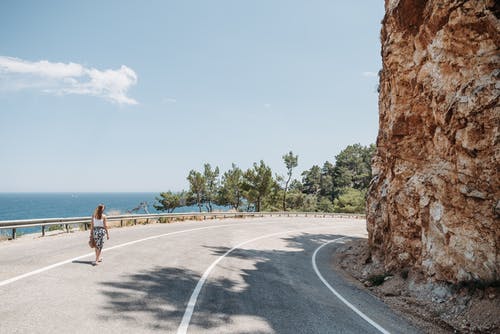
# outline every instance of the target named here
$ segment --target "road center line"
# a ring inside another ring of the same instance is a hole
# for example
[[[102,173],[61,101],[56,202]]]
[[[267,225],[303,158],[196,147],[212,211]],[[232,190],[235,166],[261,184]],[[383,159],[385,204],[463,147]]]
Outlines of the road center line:
[[[373,326],[382,333],[386,334],[390,334],[390,333],[374,321],[367,316],[348,301],[333,288],[320,273],[316,264],[316,256],[319,250],[328,244],[336,242],[346,238],[344,237],[336,239],[332,240],[318,247],[315,251],[312,256],[312,264],[313,268],[317,275],[326,287],[338,298],[346,305],[357,314],[362,318]]]
[[[186,334],[199,294],[210,273],[217,265],[221,260],[235,250],[246,244],[262,239],[267,238],[278,235],[296,232],[300,232],[306,230],[306,227],[301,229],[284,231],[265,235],[248,240],[238,244],[229,250],[214,261],[206,270],[198,282],[189,300],[181,322],[177,330],[177,334]],[[332,228],[331,226],[325,226],[323,227],[309,228],[308,231],[311,230],[321,229]]]
[[[207,229],[219,228],[223,227],[232,226],[252,224],[270,224],[283,223],[281,222],[257,222],[253,223],[227,224],[222,225],[210,226],[177,231],[149,237],[132,241],[118,245],[103,249],[103,252],[105,252],[124,247],[138,243],[150,240],[173,235],[178,234]],[[23,279],[52,269],[72,262],[78,260],[91,256],[96,254],[92,252],[66,260],[23,274],[1,281],[0,282],[0,287],[5,286],[12,283]]]

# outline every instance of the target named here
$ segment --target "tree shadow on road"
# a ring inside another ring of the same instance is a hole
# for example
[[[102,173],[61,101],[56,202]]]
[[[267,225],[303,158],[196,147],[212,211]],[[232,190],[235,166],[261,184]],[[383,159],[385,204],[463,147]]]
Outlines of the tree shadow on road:
[[[232,328],[231,333],[297,333],[304,329],[310,333],[324,333],[326,328],[334,332],[338,322],[332,315],[330,302],[331,296],[318,283],[318,279],[311,266],[311,257],[315,249],[321,245],[340,236],[329,234],[317,234],[304,233],[295,236],[280,238],[281,244],[275,249],[252,249],[250,244],[228,254],[211,273],[200,293],[190,325],[207,332],[229,332],[228,327]],[[157,267],[151,270],[123,277],[119,282],[104,282],[102,292],[107,302],[103,307],[102,317],[111,321],[116,317],[134,322],[143,321],[144,316],[149,317],[155,325],[141,324],[159,330],[175,331],[180,323],[188,301],[202,273],[194,272],[186,268]],[[231,271],[229,277],[221,276],[223,271],[219,269],[229,265],[226,261],[238,261],[239,266]],[[213,255],[221,256],[229,251],[228,247],[207,247]],[[252,319],[252,323],[235,329],[233,319],[238,319],[238,322]],[[335,310],[336,314],[350,318],[347,310]]]

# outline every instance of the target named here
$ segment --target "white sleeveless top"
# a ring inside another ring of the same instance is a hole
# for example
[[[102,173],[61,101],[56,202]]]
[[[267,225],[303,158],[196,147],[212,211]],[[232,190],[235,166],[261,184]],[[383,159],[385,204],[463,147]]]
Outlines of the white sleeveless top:
[[[93,218],[94,227],[104,227],[104,219],[98,219],[94,217]]]

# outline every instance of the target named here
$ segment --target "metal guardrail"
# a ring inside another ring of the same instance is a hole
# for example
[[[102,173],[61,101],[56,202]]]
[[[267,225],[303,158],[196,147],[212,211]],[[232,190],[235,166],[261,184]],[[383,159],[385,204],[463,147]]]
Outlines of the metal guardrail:
[[[148,214],[140,215],[135,214],[107,216],[107,220],[111,222],[116,221],[120,221],[120,226],[123,226],[124,222],[128,222],[132,221],[134,225],[140,220],[146,220],[147,224],[150,220],[158,220],[162,218],[173,221],[190,218],[194,219],[203,217],[203,220],[210,218],[214,219],[219,218],[234,218],[275,216],[300,217],[346,218],[365,219],[365,215],[361,214],[333,213],[311,212],[287,212],[205,212],[175,213]],[[16,228],[36,227],[39,226],[42,228],[42,236],[45,236],[45,230],[47,226],[60,225],[64,225],[67,232],[69,232],[69,225],[83,224],[86,231],[91,223],[91,217],[86,217],[53,218],[33,219],[0,221],[0,230],[7,229],[12,229],[12,239],[16,238]]]

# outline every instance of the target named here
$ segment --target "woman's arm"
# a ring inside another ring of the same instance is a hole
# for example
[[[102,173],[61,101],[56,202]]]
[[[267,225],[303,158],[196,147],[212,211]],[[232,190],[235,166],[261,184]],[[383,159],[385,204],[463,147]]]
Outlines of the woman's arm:
[[[105,215],[103,215],[103,223],[106,233],[108,241],[109,239],[109,234],[107,224],[107,219]]]
[[[94,225],[94,217],[92,214],[91,223],[90,229],[90,233],[91,237],[93,235]]]

